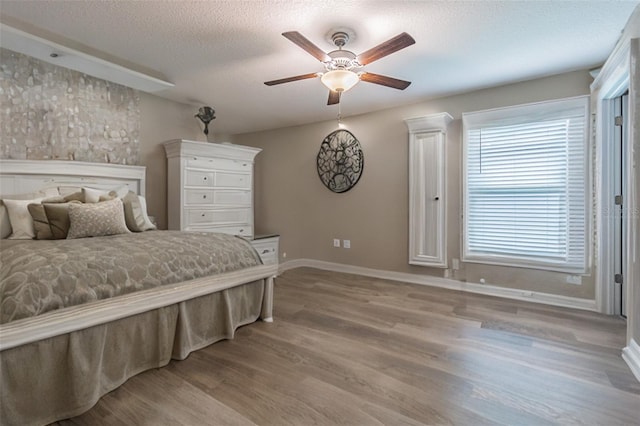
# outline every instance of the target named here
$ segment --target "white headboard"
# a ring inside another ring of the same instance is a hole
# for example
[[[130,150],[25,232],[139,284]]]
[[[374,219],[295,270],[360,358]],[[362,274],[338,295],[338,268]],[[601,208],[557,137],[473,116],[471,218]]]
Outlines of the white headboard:
[[[0,160],[0,195],[28,193],[47,188],[61,186],[80,187],[87,186],[99,189],[110,189],[125,184],[133,191],[144,196],[145,192],[145,180],[146,168],[142,166],[134,166],[104,163],[93,163],[74,161],[42,160]]]

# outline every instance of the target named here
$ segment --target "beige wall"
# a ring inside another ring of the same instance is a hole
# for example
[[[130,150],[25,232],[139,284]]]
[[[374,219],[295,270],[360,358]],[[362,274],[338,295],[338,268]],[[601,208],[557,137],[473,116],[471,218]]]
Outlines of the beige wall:
[[[287,253],[286,260],[306,258],[399,272],[443,276],[443,269],[408,266],[408,133],[403,119],[446,111],[455,118],[449,128],[447,143],[448,229],[448,258],[460,258],[460,190],[461,114],[465,112],[565,97],[589,94],[590,77],[587,71],[581,71],[444,98],[344,119],[347,128],[360,140],[364,153],[364,172],[358,184],[345,194],[334,194],[324,187],[317,175],[315,162],[320,143],[327,134],[336,129],[336,121],[234,136],[232,142],[262,148],[263,152],[257,157],[256,174],[256,226],[258,233],[281,233],[281,255]],[[462,270],[456,272],[456,278],[476,282],[482,277],[490,284],[585,298],[594,298],[594,272],[583,278],[583,285],[566,284],[566,274],[526,269],[467,264],[462,264]],[[351,249],[332,248],[332,238],[351,239]],[[349,112],[347,101],[342,115]]]
[[[146,183],[146,196],[149,214],[155,216],[159,229],[167,229],[167,165],[163,142],[173,139],[206,140],[198,121],[194,116],[197,112],[197,107],[170,101],[151,94],[140,92],[140,165],[147,166]]]

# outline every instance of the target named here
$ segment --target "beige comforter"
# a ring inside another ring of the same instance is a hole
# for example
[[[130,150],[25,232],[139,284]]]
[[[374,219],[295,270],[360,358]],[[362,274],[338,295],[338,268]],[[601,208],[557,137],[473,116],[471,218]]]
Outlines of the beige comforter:
[[[0,248],[0,324],[37,315],[53,310],[160,286],[236,270],[261,264],[259,256],[248,242],[240,238],[224,234],[202,233],[190,233],[175,231],[148,231],[148,232],[72,240],[1,240]]]

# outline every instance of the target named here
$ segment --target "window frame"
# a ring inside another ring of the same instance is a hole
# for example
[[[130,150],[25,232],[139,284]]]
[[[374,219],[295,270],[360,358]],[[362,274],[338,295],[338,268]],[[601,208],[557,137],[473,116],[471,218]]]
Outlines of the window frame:
[[[591,117],[589,113],[590,99],[589,95],[497,108],[465,113],[462,114],[462,161],[461,170],[462,174],[461,203],[461,258],[462,262],[486,264],[501,266],[527,268],[587,275],[591,269],[592,225],[592,204]],[[555,118],[564,111],[577,109],[584,111],[584,145],[583,149],[585,173],[584,188],[584,221],[585,225],[584,234],[584,258],[581,267],[570,266],[566,262],[544,261],[514,255],[510,256],[497,254],[475,253],[468,246],[469,238],[467,233],[469,213],[468,190],[468,170],[469,132],[470,128],[477,128],[483,124],[492,125],[507,125],[527,122],[533,120],[543,120]]]

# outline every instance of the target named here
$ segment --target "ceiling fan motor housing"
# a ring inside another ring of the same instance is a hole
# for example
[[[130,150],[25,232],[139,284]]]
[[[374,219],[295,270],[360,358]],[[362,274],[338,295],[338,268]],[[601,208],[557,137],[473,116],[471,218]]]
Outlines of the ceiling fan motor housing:
[[[337,47],[341,48],[345,46],[349,40],[349,34],[343,31],[339,31],[334,33],[331,37],[331,38],[333,42]]]
[[[338,70],[348,70],[352,71],[361,67],[356,58],[356,56],[353,52],[346,50],[335,50],[327,54],[331,59],[330,61],[326,61],[324,64],[327,71]]]

